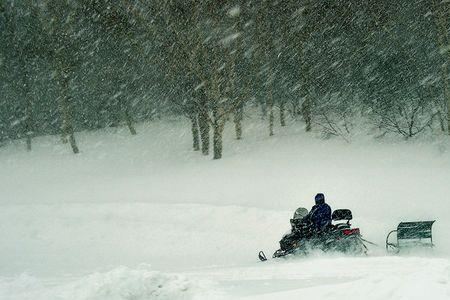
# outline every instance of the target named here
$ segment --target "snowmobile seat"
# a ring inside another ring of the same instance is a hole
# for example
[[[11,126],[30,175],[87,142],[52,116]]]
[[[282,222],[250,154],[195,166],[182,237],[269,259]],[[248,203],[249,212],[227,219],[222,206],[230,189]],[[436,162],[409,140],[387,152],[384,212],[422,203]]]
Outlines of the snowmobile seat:
[[[334,210],[332,214],[332,220],[335,221],[345,220],[348,221],[352,220],[352,212],[348,209],[336,209],[338,210]]]
[[[338,210],[334,210],[332,214],[332,221],[348,221],[345,223],[339,223],[332,225],[333,227],[337,229],[341,229],[350,228],[350,224],[349,221],[352,220],[352,212],[348,209],[336,209]]]
[[[434,247],[432,236],[432,226],[435,220],[431,221],[402,222],[398,226],[396,230],[390,231],[386,238],[386,247],[387,251],[394,251],[398,253],[401,248],[407,248],[419,246]],[[398,239],[394,242],[390,242],[389,237],[394,233],[396,233]]]

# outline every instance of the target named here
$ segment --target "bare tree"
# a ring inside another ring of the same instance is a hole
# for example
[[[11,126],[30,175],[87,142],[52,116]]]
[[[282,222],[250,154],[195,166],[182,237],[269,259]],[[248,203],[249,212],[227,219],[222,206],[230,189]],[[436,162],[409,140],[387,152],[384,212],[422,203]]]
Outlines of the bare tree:
[[[387,106],[386,109],[381,108],[381,110],[377,112],[379,115],[379,126],[389,132],[394,132],[400,134],[406,139],[414,137],[428,128],[430,128],[433,122],[434,118],[438,115],[439,111],[437,110],[433,112],[432,103],[424,96],[420,90],[416,89],[417,91],[411,92],[407,101],[396,101],[393,106]]]
[[[80,152],[76,142],[74,133],[72,112],[71,103],[71,88],[70,86],[72,73],[76,63],[77,58],[75,53],[77,28],[76,27],[76,20],[77,4],[69,0],[55,1],[45,1],[40,16],[42,21],[48,33],[51,44],[50,54],[51,56],[56,80],[60,88],[59,103],[61,115],[61,136],[63,143],[69,141],[72,151],[76,154]]]
[[[449,76],[449,72],[448,67],[450,63],[450,40],[448,34],[448,19],[450,16],[450,6],[448,1],[443,1],[433,0],[434,12],[434,17],[437,29],[437,38],[441,53],[445,60],[445,61],[441,66],[441,77],[444,90],[444,96],[446,100],[447,112],[447,132],[450,136],[450,93]]]

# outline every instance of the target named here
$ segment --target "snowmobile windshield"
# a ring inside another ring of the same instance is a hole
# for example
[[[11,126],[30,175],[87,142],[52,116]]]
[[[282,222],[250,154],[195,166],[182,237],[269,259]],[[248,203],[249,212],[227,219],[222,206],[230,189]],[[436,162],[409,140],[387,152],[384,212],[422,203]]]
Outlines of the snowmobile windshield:
[[[297,209],[294,214],[293,219],[300,219],[304,218],[307,214],[308,216],[308,210],[305,208],[301,207]]]

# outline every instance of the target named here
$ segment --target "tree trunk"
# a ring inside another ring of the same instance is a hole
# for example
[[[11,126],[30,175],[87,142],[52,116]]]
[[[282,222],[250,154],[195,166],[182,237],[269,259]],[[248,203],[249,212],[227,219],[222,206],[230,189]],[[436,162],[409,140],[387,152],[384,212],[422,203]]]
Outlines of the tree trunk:
[[[267,115],[267,106],[266,102],[262,101],[260,102],[261,114],[261,120],[265,120]]]
[[[79,153],[79,149],[78,149],[74,135],[73,127],[72,122],[69,105],[70,96],[69,85],[69,79],[66,75],[62,74],[60,76],[60,80],[62,92],[60,97],[60,106],[62,117],[62,126],[61,126],[63,142],[67,143],[67,136],[73,152],[75,154]]]
[[[445,122],[442,115],[442,113],[440,110],[437,112],[440,128],[442,132],[445,132],[446,130],[445,126],[446,128]]]
[[[25,111],[26,123],[26,129],[25,127],[26,133],[26,145],[27,151],[31,151],[32,149],[32,138],[34,134],[34,127],[32,113],[33,115],[33,106],[32,102],[30,98],[30,93],[28,93],[28,86],[26,82],[24,85],[24,97],[26,97],[26,107]]]
[[[270,106],[269,109],[269,136],[273,136],[274,134],[274,117],[273,106]]]
[[[301,115],[301,111],[299,103],[299,101],[296,97],[295,101],[293,98],[290,102],[290,106],[292,107],[291,115],[294,120],[297,121],[299,116]]]
[[[308,133],[311,129],[311,124],[312,120],[311,113],[311,102],[308,95],[306,95],[304,100],[302,104],[302,114],[307,127],[305,129]]]
[[[65,126],[61,125],[61,134],[60,139],[61,137],[61,141],[63,144],[67,144],[68,143],[68,139],[67,138],[66,133],[63,127]],[[64,122],[63,120],[62,122]]]
[[[283,99],[280,103],[280,125],[282,126],[286,126],[285,117],[285,110],[286,110],[285,106],[285,102]]]
[[[448,98],[447,101],[447,134],[450,135],[450,98]],[[441,127],[444,128],[444,126]],[[441,130],[444,131],[446,130]],[[444,122],[443,123],[444,125]]]
[[[72,130],[69,136],[69,140],[73,153],[75,154],[79,153],[79,149],[78,149],[74,135],[74,134],[73,130]]]
[[[221,120],[215,120],[213,128],[214,129],[213,140],[214,146],[213,144],[214,150],[214,154],[213,159],[220,159],[222,158],[223,144],[223,138],[224,122]]]
[[[26,124],[26,141],[27,151],[31,151],[32,149],[32,138],[34,134],[33,129],[32,119],[31,115],[30,108],[28,108]]]
[[[450,135],[450,89],[449,82],[448,65],[450,62],[450,54],[447,48],[450,41],[447,31],[447,20],[449,11],[448,10],[449,7],[447,2],[439,2],[436,0],[433,1],[434,9],[435,21],[437,29],[437,35],[438,45],[446,61],[441,68],[441,75],[443,83],[444,91],[444,96],[446,101],[447,111],[447,134]]]
[[[206,112],[200,112],[198,118],[199,127],[200,131],[201,142],[201,150],[203,155],[209,155],[210,141],[210,126],[208,120],[208,116],[205,116]]]
[[[447,63],[444,63],[442,66],[442,77],[444,88],[444,96],[446,100],[447,104],[447,134],[450,135],[450,89],[448,75],[448,67]],[[450,58],[448,62],[449,64],[450,62]]]
[[[32,139],[30,135],[27,135],[26,139],[27,151],[31,151],[32,149]]]
[[[200,149],[200,139],[199,134],[200,136],[198,120],[197,115],[193,114],[190,116],[191,124],[191,128],[193,140],[193,147],[194,151],[199,151]]]
[[[273,104],[273,100],[272,87],[269,87],[269,89],[267,97],[267,106],[269,113],[269,136],[273,136],[274,134],[274,117]]]
[[[131,117],[129,113],[128,106],[126,103],[127,107],[125,109],[124,114],[125,120],[128,128],[131,134],[132,135],[136,135],[137,133],[133,125],[133,122]]]
[[[237,141],[242,139],[242,126],[243,112],[243,108],[242,104],[238,106],[234,113],[235,132]]]

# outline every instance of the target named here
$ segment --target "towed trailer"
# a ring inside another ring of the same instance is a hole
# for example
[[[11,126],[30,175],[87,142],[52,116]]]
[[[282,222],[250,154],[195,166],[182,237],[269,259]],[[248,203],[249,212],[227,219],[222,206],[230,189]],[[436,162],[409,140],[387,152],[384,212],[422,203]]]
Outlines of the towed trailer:
[[[431,221],[425,221],[403,222],[398,224],[397,229],[390,231],[386,238],[386,251],[391,252],[399,253],[401,249],[415,247],[434,247],[432,235],[432,227],[435,221],[435,220]],[[394,234],[396,232],[396,239],[391,238]]]

